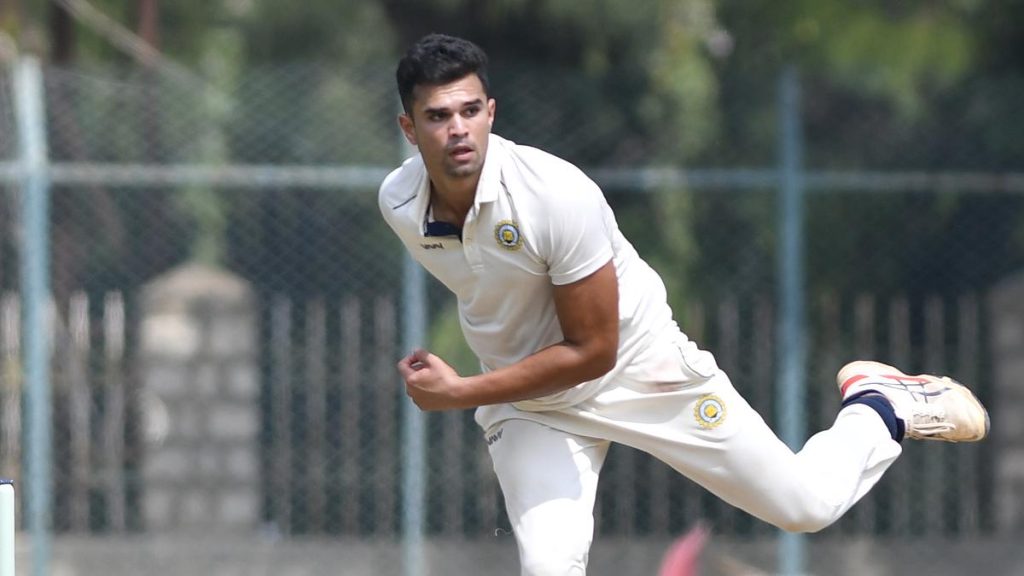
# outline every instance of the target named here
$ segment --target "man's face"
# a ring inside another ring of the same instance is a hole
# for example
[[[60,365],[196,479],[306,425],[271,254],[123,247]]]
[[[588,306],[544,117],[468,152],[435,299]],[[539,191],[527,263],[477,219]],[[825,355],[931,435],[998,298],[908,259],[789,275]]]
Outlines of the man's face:
[[[482,167],[486,154],[488,138],[494,118],[495,101],[487,98],[482,83],[476,74],[471,74],[461,79],[440,86],[418,86],[414,89],[411,115],[400,115],[400,124],[407,139],[419,149],[429,174],[433,177],[462,178],[478,175]]]

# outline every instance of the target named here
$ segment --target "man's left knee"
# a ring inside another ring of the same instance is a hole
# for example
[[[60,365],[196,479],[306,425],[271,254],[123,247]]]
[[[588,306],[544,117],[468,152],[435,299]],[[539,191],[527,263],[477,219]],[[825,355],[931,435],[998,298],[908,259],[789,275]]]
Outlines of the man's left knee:
[[[823,515],[810,513],[805,514],[791,515],[780,519],[773,523],[782,530],[795,533],[813,533],[818,532],[832,524],[835,520],[830,516],[827,517]]]

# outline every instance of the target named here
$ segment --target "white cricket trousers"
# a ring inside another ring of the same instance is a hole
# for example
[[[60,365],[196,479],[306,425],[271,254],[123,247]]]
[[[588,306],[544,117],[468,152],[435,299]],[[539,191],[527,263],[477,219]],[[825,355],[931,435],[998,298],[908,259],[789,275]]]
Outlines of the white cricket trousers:
[[[519,549],[523,576],[584,576],[594,531],[593,509],[599,474],[611,441],[647,452],[732,505],[785,530],[797,532],[818,532],[838,519],[873,487],[901,451],[876,411],[857,403],[840,411],[832,427],[813,436],[797,454],[785,445],[737,392],[726,375],[720,371],[708,380],[674,389],[626,381],[578,405],[556,411],[526,412],[507,405],[480,408],[476,416],[484,431]]]

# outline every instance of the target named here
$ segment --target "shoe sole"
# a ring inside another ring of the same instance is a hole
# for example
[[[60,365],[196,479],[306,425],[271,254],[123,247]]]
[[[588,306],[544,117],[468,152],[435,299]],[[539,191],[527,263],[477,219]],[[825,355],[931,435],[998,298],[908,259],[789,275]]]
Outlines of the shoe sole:
[[[984,420],[982,433],[971,437],[952,439],[944,438],[939,436],[911,435],[912,438],[921,439],[937,440],[949,442],[973,442],[978,441],[988,436],[990,429],[990,418],[987,410],[974,393],[967,387],[949,377],[942,378],[930,375],[909,375],[890,365],[874,361],[855,361],[849,363],[842,368],[837,375],[837,383],[841,393],[845,398],[845,392],[850,386],[863,377],[873,374],[885,377],[890,375],[908,379],[917,379],[929,382],[941,383],[950,387],[950,393],[955,393],[977,409],[982,415]]]

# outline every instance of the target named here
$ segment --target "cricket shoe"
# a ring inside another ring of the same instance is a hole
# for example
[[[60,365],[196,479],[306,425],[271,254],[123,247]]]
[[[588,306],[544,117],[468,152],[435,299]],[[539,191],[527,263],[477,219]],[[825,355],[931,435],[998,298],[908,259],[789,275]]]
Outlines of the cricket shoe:
[[[837,374],[837,382],[844,400],[867,391],[879,392],[890,402],[897,418],[903,420],[906,437],[954,442],[971,442],[981,440],[988,434],[990,423],[987,411],[974,394],[966,387],[950,378],[923,374],[914,376],[905,374],[892,366],[872,361],[854,361],[844,366]]]

